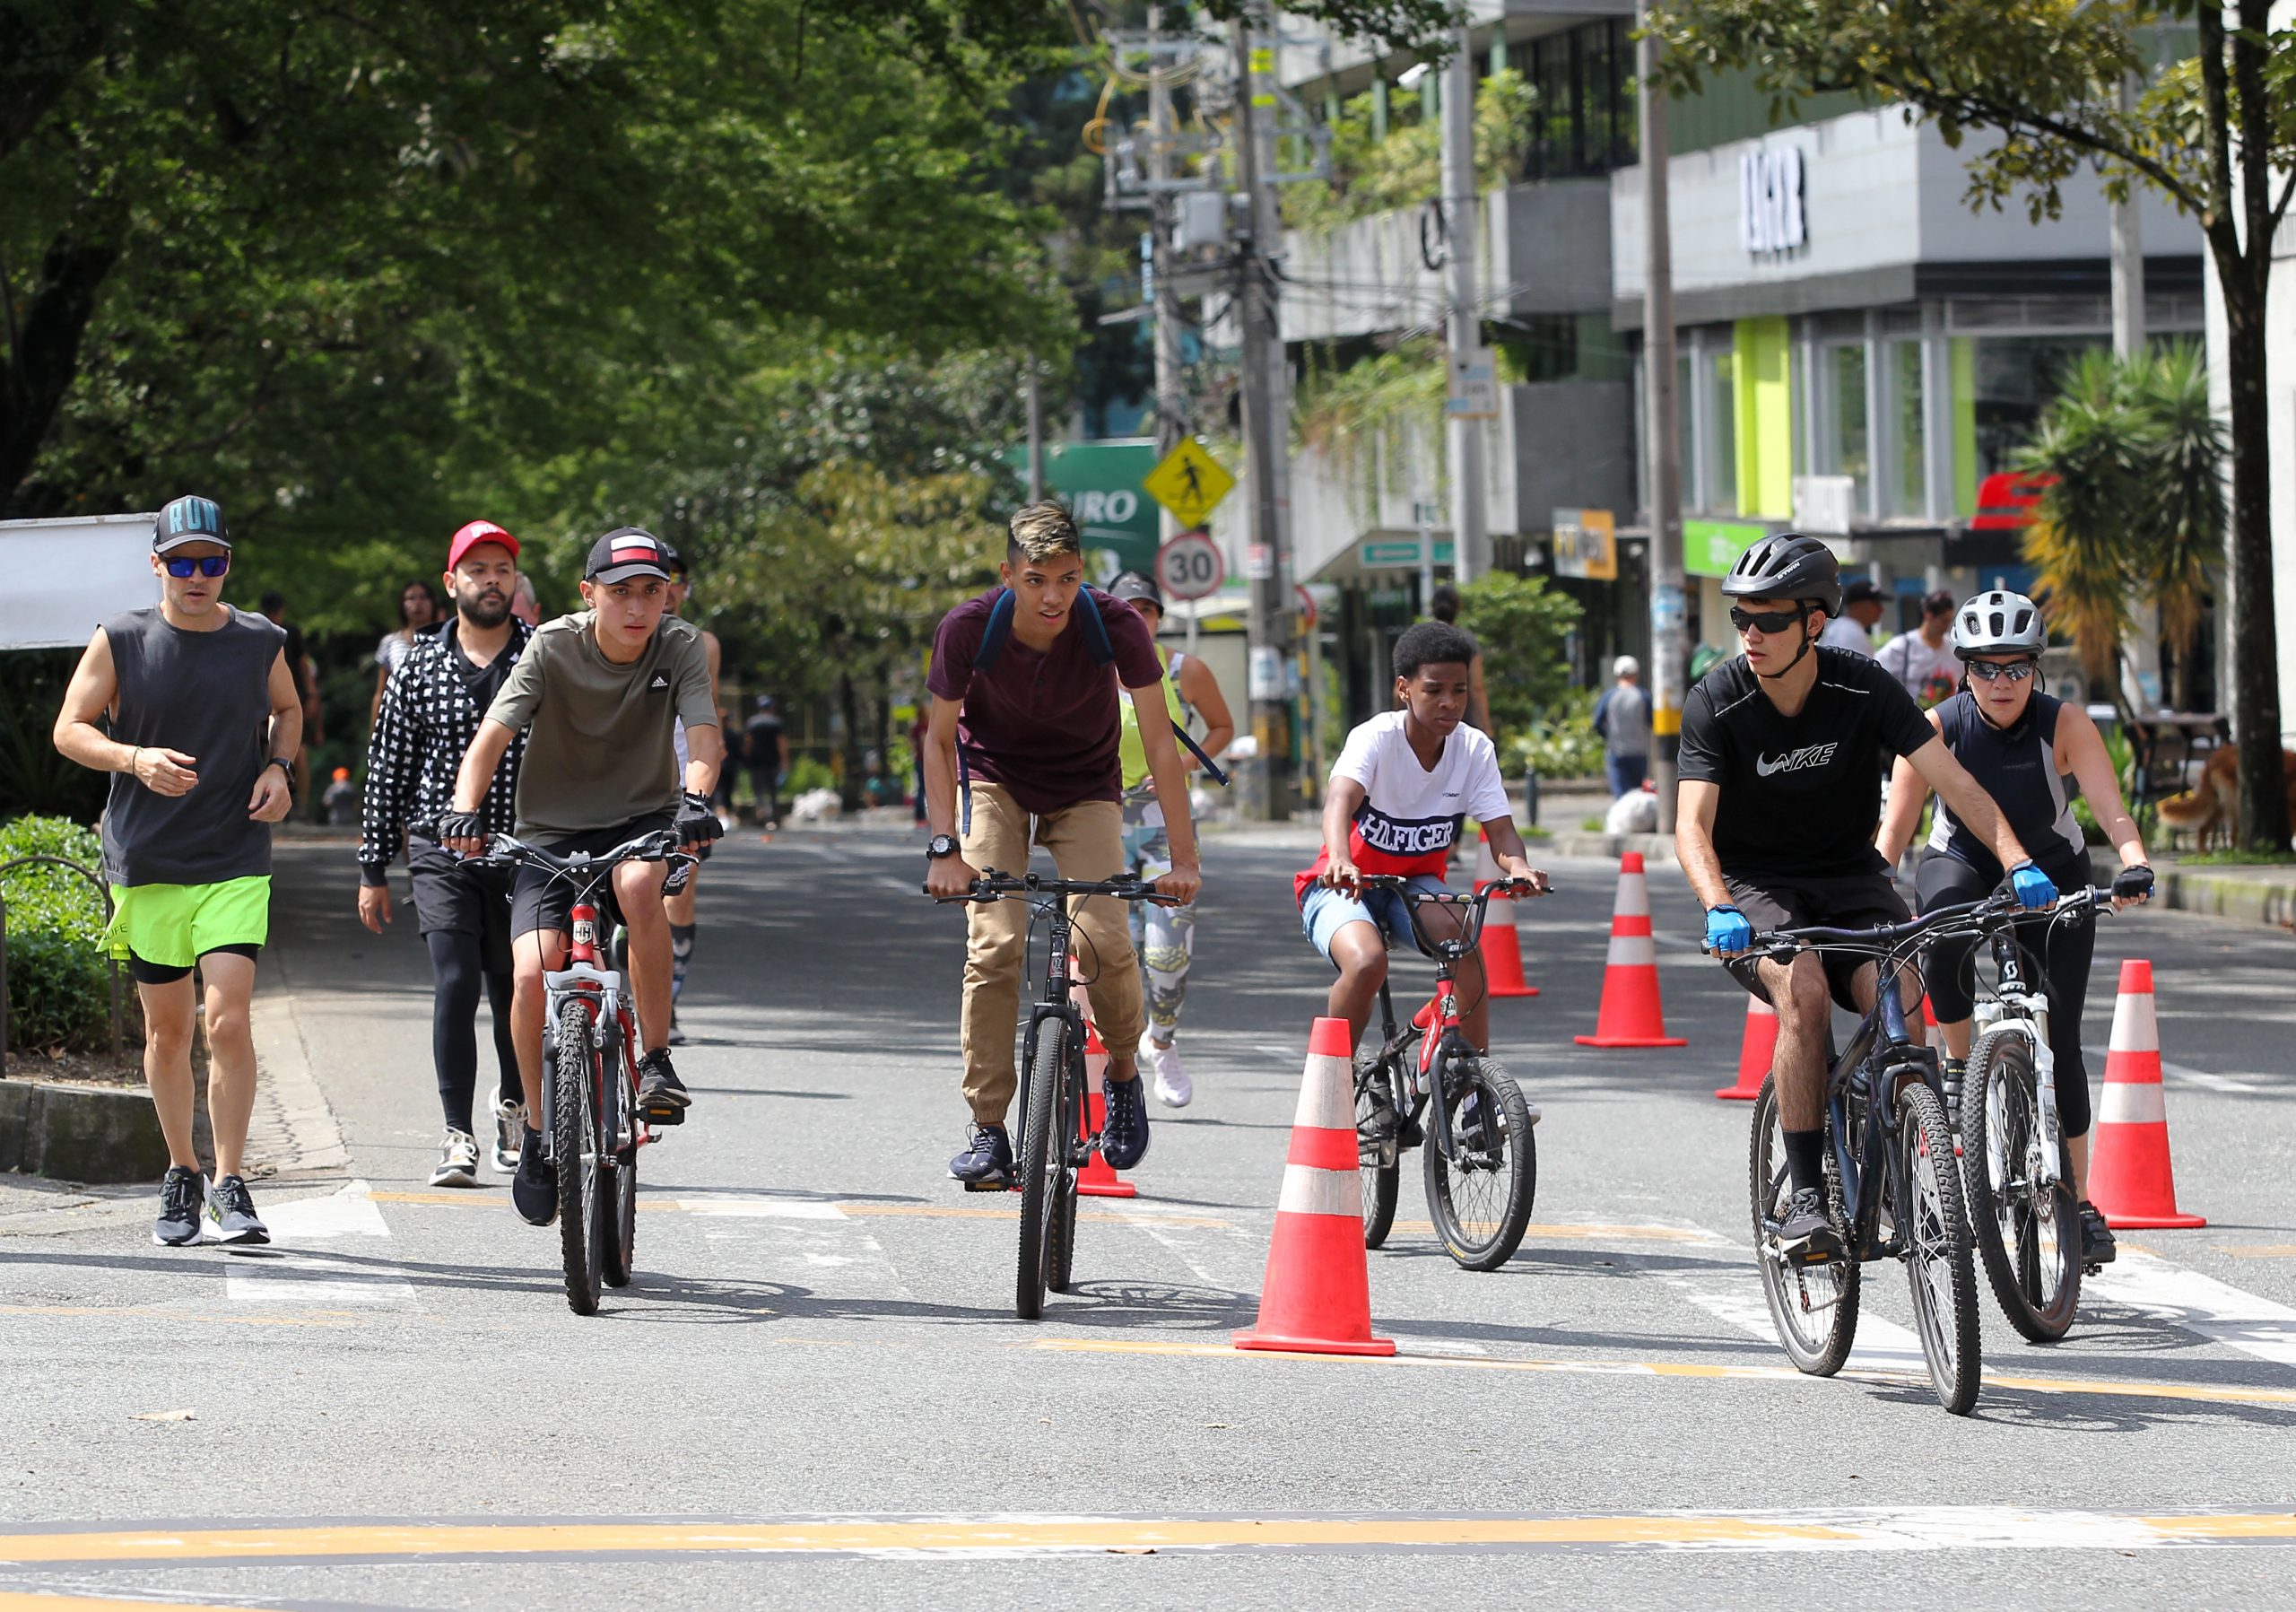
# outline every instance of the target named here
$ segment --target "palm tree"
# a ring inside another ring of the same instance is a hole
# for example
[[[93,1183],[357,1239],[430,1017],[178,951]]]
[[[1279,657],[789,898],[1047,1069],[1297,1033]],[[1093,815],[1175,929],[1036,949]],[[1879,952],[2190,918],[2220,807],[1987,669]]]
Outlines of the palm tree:
[[[2223,426],[2210,406],[2205,358],[2198,343],[2179,342],[2151,354],[2142,376],[2142,402],[2161,433],[2154,479],[2156,498],[2140,579],[2159,611],[2162,636],[2173,657],[2173,703],[2179,709],[2190,709],[2195,642],[2210,593],[2210,571],[2225,553],[2226,510],[2222,490],[2227,446]]]
[[[2130,601],[2141,540],[2138,533],[2158,456],[2158,432],[2137,403],[2118,362],[2109,350],[2084,353],[2066,378],[2060,397],[2046,411],[2035,440],[2018,454],[2017,468],[2051,477],[2022,545],[2055,629],[2072,637],[2089,683],[2112,686],[2118,643],[2133,623]]]

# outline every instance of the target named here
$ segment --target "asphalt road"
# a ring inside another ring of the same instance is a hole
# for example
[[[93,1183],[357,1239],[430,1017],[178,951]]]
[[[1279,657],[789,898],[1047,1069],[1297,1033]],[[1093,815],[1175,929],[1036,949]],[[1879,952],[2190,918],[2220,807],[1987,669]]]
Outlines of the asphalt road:
[[[1614,871],[1570,863],[1521,930],[1540,998],[1494,1005],[1495,1050],[1544,1107],[1534,1230],[1502,1272],[1461,1272],[1435,1246],[1413,1167],[1395,1239],[1369,1260],[1375,1326],[1403,1348],[1391,1363],[1243,1355],[1226,1344],[1254,1316],[1305,1041],[1326,980],[1288,902],[1296,849],[1215,843],[1184,1039],[1199,1096],[1158,1123],[1136,1200],[1088,1205],[1075,1290],[1033,1325],[1013,1319],[1013,1211],[952,1190],[944,1163],[963,1138],[954,1041],[962,918],[917,898],[918,853],[906,839],[744,835],[709,867],[682,1069],[697,1096],[691,1121],[645,1155],[637,1282],[589,1320],[568,1312],[552,1233],[517,1222],[500,1187],[436,1192],[426,967],[409,918],[381,941],[356,928],[347,847],[283,848],[271,968],[350,1149],[350,1169],[257,1186],[279,1246],[264,1254],[152,1248],[144,1209],[60,1213],[0,1245],[0,1612],[45,1595],[111,1601],[318,1607],[967,1605],[1290,1607],[1490,1598],[1751,1605],[1813,1595],[2029,1605],[2053,1585],[2082,1605],[2285,1599],[2296,1590],[2296,944],[2284,935],[2161,912],[2106,925],[2089,1041],[2104,1047],[2118,956],[2155,963],[2179,1192],[2207,1230],[2132,1234],[2063,1345],[2026,1346],[1987,1309],[1988,1385],[1973,1418],[1947,1417],[1918,1373],[1902,1277],[1874,1268],[1853,1370],[1832,1381],[1797,1377],[1772,1340],[1748,1245],[1744,1106],[1709,1097],[1735,1069],[1744,999],[1694,945],[1692,902],[1671,874],[1652,878],[1665,1010],[1687,1050],[1613,1053],[1572,1045],[1595,1019]]]

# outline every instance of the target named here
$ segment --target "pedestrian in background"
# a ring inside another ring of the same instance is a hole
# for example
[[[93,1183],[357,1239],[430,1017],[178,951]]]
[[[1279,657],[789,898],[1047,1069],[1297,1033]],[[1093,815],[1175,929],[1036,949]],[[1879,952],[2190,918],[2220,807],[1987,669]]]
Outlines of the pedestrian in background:
[[[1487,735],[1492,732],[1483,655],[1478,647],[1469,667],[1470,686],[1467,719],[1472,725]],[[1456,626],[1461,606],[1461,597],[1456,586],[1446,583],[1434,588],[1431,596],[1429,608],[1432,619],[1446,625]]]
[[[249,1019],[257,958],[268,936],[273,824],[286,817],[292,802],[288,781],[301,739],[303,704],[279,624],[221,603],[232,552],[222,510],[212,500],[186,496],[168,502],[155,519],[152,568],[161,588],[160,604],[116,616],[96,631],[74,674],[53,732],[57,752],[83,766],[111,774],[101,835],[114,913],[101,943],[135,979],[145,1024],[144,1066],[170,1155],[153,1240],[167,1247],[199,1242],[204,1219],[223,1243],[268,1242],[244,1181],[244,1154],[257,1078]],[[209,1187],[194,1146],[193,1037],[202,1014],[193,969],[205,981],[204,1024],[211,1060],[209,1106],[216,1175]]]
[[[1842,594],[1843,614],[1826,622],[1820,643],[1850,650],[1871,658],[1874,655],[1873,630],[1883,614],[1883,593],[1873,580],[1860,578],[1845,582]]]
[[[1651,731],[1650,704],[1647,693],[1639,687],[1639,662],[1631,655],[1621,655],[1613,662],[1613,684],[1597,701],[1593,716],[1593,729],[1605,739],[1605,767],[1613,798],[1640,790],[1648,774]]]
[[[1875,658],[1925,709],[1934,708],[1958,692],[1961,668],[1948,638],[1957,604],[1952,592],[1939,588],[1924,598],[1924,618],[1918,630],[1900,634],[1885,644]]]
[[[324,742],[315,663],[309,657],[301,628],[287,621],[285,596],[274,588],[261,595],[258,606],[260,613],[285,633],[285,656],[299,694],[302,721],[300,746],[293,759],[292,782],[295,797],[310,804],[309,754],[312,745]]]
[[[400,626],[379,639],[373,658],[378,669],[373,699],[370,704],[370,732],[378,713],[387,681],[412,649],[421,633],[435,630],[443,618],[443,608],[439,594],[426,579],[409,583],[402,591],[399,602]]]
[[[786,730],[772,695],[758,695],[754,712],[745,724],[744,746],[752,780],[757,825],[769,830],[778,826],[778,789],[787,777],[788,764]]]
[[[530,627],[539,627],[542,620],[540,606],[529,577],[521,571],[511,602],[511,614]]]

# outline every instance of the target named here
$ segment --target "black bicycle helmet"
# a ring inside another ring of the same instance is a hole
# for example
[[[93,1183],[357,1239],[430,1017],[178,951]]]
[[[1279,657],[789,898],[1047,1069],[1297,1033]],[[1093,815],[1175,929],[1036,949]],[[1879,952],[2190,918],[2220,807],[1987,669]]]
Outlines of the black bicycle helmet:
[[[1838,560],[1830,547],[1820,538],[1787,532],[1762,538],[1740,555],[1720,586],[1725,597],[1789,599],[1808,602],[1832,617],[1841,614],[1842,589]]]

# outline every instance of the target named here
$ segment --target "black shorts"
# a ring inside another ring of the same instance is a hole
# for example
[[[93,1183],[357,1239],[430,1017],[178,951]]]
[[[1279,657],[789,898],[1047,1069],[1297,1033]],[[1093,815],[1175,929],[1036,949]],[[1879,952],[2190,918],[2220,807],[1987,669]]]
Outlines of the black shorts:
[[[571,876],[561,876],[534,867],[521,866],[517,870],[511,898],[510,935],[515,938],[536,932],[568,933],[570,929],[570,910],[579,886]],[[673,818],[665,813],[645,816],[624,824],[544,844],[541,848],[561,857],[581,852],[597,854],[609,851],[630,840],[673,828]],[[610,879],[596,886],[601,919],[609,928],[619,919]],[[664,865],[655,864],[657,877]]]
[[[1730,896],[1756,932],[1814,926],[1855,929],[1906,922],[1912,915],[1886,875],[1879,872],[1864,875],[1793,878],[1775,876],[1749,879],[1724,876]],[[1871,957],[1835,950],[1821,954],[1832,1000],[1848,1011],[1858,1012],[1850,985],[1858,971],[1874,961]],[[1729,961],[1726,965],[1745,989],[1766,1002],[1771,1001],[1758,975],[1759,958],[1751,954]]]
[[[510,967],[510,901],[513,870],[466,861],[430,842],[410,839],[409,867],[419,933],[451,932],[474,936],[480,940],[482,966],[488,972],[508,972]]]
[[[157,986],[170,984],[188,977],[193,972],[192,965],[178,966],[152,963],[131,952],[127,959],[127,967],[132,980],[138,984]],[[222,954],[244,957],[251,961],[257,959],[261,946],[252,943],[229,943],[211,947],[202,957]]]

